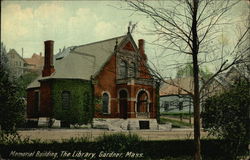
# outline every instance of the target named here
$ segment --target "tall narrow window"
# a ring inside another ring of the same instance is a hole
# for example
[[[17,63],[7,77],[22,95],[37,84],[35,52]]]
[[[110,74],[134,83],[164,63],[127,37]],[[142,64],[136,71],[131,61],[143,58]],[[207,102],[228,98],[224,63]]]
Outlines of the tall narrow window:
[[[70,92],[68,91],[63,91],[62,94],[62,108],[65,109],[65,110],[70,108]]]
[[[126,78],[127,76],[127,71],[128,73],[127,67],[127,63],[125,61],[121,61],[120,64],[120,77],[122,78]]]
[[[136,70],[136,64],[132,62],[131,65],[131,77],[136,77],[136,72],[137,68]]]
[[[41,92],[37,91],[35,93],[35,108],[34,109],[35,115],[39,116],[40,108],[40,93]]]
[[[102,109],[103,113],[108,113],[109,101],[109,95],[106,93],[104,93],[102,99],[103,108]]]
[[[85,92],[84,95],[84,111],[89,112],[89,111],[90,105],[89,107],[90,103],[91,100],[88,92]]]
[[[144,91],[140,91],[137,98],[137,112],[147,112],[148,97],[147,93]]]

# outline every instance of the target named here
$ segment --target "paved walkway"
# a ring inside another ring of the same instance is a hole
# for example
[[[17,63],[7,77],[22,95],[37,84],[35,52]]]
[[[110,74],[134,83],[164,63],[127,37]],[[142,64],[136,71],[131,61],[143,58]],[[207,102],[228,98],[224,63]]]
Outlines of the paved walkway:
[[[104,134],[109,135],[107,134],[122,133],[128,134],[131,133],[139,135],[142,139],[149,140],[160,140],[181,139],[193,139],[193,129],[173,129],[170,131],[164,131],[154,130],[156,131],[148,130],[124,131],[122,132],[112,131],[93,129],[35,129],[31,130],[26,130],[18,131],[22,138],[27,137],[31,139],[52,140],[57,140],[68,139],[72,137],[85,137],[89,139],[89,140],[93,140],[99,136],[103,135]],[[206,138],[208,134],[207,132],[202,131],[201,134],[201,138]]]

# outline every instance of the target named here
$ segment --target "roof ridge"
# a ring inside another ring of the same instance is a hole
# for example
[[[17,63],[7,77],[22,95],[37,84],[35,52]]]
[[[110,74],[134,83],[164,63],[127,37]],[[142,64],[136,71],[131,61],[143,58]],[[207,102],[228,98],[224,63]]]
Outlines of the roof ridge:
[[[94,44],[103,42],[108,41],[119,38],[125,37],[128,35],[123,35],[121,36],[115,37],[103,40],[89,43],[77,46],[75,47],[80,47],[89,45],[93,45]]]

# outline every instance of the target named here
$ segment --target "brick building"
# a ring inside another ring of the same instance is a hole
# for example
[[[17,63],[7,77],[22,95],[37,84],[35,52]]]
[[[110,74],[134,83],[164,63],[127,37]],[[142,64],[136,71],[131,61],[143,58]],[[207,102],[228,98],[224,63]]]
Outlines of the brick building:
[[[44,60],[44,56],[43,58],[42,53],[38,54],[34,53],[31,57],[32,58],[24,58],[24,59],[28,65],[27,66],[27,70],[29,70],[29,72],[34,72],[41,73],[41,72],[43,68]]]
[[[76,112],[81,114],[75,114],[74,118],[80,121],[84,121],[84,116],[87,116],[87,113],[93,111],[94,118],[113,119],[155,119],[157,111],[156,102],[156,87],[155,82],[150,73],[147,66],[147,57],[144,50],[144,40],[140,39],[137,46],[129,32],[127,35],[79,46],[72,46],[59,53],[53,57],[53,41],[45,41],[45,59],[42,74],[33,82],[27,88],[28,97],[27,112],[28,118],[53,117],[62,121],[67,121],[67,118],[71,116]]]

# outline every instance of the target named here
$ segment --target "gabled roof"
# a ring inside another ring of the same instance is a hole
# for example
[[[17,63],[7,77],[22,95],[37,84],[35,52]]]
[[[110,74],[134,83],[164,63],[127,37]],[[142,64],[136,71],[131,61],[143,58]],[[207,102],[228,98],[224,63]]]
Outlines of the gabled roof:
[[[56,55],[55,58],[56,59],[54,64],[55,70],[56,71],[49,76],[47,77],[41,77],[41,76],[33,82],[27,87],[27,89],[32,88],[39,87],[40,85],[38,81],[48,79],[75,79],[90,80],[91,76],[95,75],[101,70],[104,65],[114,53],[114,49],[116,45],[118,46],[125,41],[128,36],[129,35],[125,35],[97,42],[86,44],[85,45],[75,46],[69,47],[62,52]]]
[[[229,87],[234,84],[234,79],[231,78],[236,78],[241,76],[242,77],[246,77],[244,78],[250,77],[249,71],[245,68],[244,64],[240,64],[242,65],[235,65],[230,68],[226,73],[221,74],[214,78],[215,82],[216,81],[224,87]]]
[[[44,57],[35,53],[34,53],[31,58],[24,58],[24,59],[28,64],[32,65],[43,66],[44,61]]]
[[[171,80],[167,80],[167,83],[164,83],[160,88],[160,96],[171,95],[187,95],[189,94],[180,88],[182,88],[192,93],[193,93],[193,78],[191,77],[186,77],[184,78],[178,78]],[[170,85],[170,84],[174,84],[175,85]],[[180,87],[177,87],[178,86]]]
[[[26,63],[26,62],[23,57],[19,55],[15,49],[10,49],[10,50],[7,54],[8,57],[10,55],[8,54],[13,54],[13,53],[19,57],[22,61]]]

